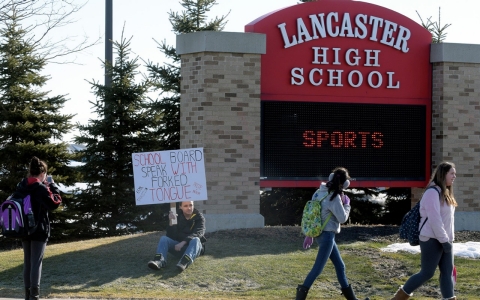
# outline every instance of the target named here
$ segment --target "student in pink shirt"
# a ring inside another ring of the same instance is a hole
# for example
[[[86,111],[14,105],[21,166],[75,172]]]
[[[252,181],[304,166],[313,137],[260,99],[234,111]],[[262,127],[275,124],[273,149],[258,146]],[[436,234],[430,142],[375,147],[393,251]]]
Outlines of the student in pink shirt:
[[[420,204],[420,214],[421,218],[420,225],[425,223],[420,232],[421,266],[420,272],[411,276],[403,286],[399,288],[396,294],[391,300],[405,300],[411,297],[413,292],[427,281],[434,276],[435,271],[438,265],[440,272],[440,288],[443,299],[457,299],[454,295],[454,287],[452,275],[453,271],[454,263],[452,248],[454,237],[454,212],[457,205],[453,192],[453,183],[456,177],[455,164],[447,162],[442,162],[435,170],[423,195]]]

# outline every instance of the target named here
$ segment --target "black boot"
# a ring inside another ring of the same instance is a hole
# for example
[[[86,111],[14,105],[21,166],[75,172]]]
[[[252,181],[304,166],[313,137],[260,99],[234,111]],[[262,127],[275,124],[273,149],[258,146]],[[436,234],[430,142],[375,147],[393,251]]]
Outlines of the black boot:
[[[310,289],[302,285],[298,285],[298,287],[296,289],[296,296],[295,300],[305,300],[307,296],[309,290]]]
[[[148,262],[148,267],[155,270],[160,270],[160,269],[165,267],[166,266],[166,262],[165,259],[161,253],[157,254],[156,254],[153,260]]]
[[[26,287],[25,288],[25,300],[29,300],[30,298],[30,288]]]
[[[347,300],[358,300],[355,295],[355,294],[351,285],[350,284],[347,288],[343,288],[341,289],[342,293]],[[368,296],[365,300],[369,300]]]
[[[39,288],[38,286],[36,287],[31,287],[30,290],[30,296],[29,300],[39,300]]]

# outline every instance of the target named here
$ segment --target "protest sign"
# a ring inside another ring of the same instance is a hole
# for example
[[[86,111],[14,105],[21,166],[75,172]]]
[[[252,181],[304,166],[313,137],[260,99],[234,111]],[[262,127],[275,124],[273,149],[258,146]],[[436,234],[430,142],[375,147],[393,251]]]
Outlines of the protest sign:
[[[186,201],[190,201],[207,200],[207,192],[205,172],[203,148],[192,148],[186,149],[136,153],[132,153],[136,205],[142,205],[168,203]]]

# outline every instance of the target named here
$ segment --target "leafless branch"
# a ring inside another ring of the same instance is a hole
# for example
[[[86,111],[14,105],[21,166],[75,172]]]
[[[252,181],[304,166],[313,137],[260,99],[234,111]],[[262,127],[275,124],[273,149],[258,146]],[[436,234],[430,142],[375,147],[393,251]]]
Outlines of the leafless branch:
[[[37,54],[49,62],[59,64],[74,63],[74,59],[70,60],[67,59],[69,55],[80,52],[97,44],[101,41],[101,36],[92,41],[85,34],[81,37],[77,36],[58,37],[55,30],[76,22],[74,15],[87,4],[86,0],[0,0],[0,29],[14,24],[21,25],[25,35],[25,39],[37,50]]]

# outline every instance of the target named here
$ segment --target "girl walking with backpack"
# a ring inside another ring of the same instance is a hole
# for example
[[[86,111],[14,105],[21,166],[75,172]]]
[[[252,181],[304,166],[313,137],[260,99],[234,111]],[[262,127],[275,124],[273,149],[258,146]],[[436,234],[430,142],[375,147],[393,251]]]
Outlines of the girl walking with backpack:
[[[17,186],[14,196],[22,198],[27,195],[30,195],[33,214],[36,224],[36,230],[26,238],[22,240],[22,244],[24,253],[24,265],[23,274],[25,290],[25,300],[38,300],[43,258],[47,242],[50,235],[50,223],[47,211],[56,209],[60,205],[62,200],[57,186],[49,176],[50,183],[47,180],[47,164],[36,157],[32,157],[29,166],[29,176],[21,181]]]
[[[329,181],[320,185],[318,198],[322,198],[328,194],[322,203],[321,213],[322,223],[327,222],[323,230],[319,236],[315,238],[319,246],[317,256],[314,265],[304,281],[303,285],[298,285],[296,295],[296,300],[302,300],[306,299],[308,293],[315,280],[321,273],[329,258],[334,265],[338,281],[339,281],[342,293],[347,300],[357,300],[352,287],[348,282],[345,271],[345,265],[342,259],[338,248],[335,242],[335,234],[340,233],[340,224],[346,222],[349,216],[350,210],[350,199],[342,193],[350,184],[348,170],[342,167],[338,167],[333,170],[329,177]],[[306,237],[303,245],[305,249],[309,248],[313,242],[313,238]]]
[[[442,162],[435,170],[420,201],[420,213],[421,219],[420,224],[425,223],[422,228],[419,235],[421,254],[421,268],[420,272],[411,276],[404,285],[400,287],[394,296],[391,300],[406,300],[411,297],[413,292],[427,281],[434,276],[435,271],[438,265],[440,272],[440,289],[443,299],[455,300],[454,291],[454,285],[452,276],[454,265],[454,259],[452,249],[454,237],[454,214],[457,203],[454,197],[453,190],[453,183],[456,177],[455,164],[448,162]]]

